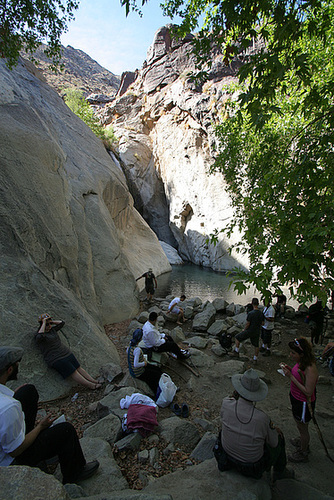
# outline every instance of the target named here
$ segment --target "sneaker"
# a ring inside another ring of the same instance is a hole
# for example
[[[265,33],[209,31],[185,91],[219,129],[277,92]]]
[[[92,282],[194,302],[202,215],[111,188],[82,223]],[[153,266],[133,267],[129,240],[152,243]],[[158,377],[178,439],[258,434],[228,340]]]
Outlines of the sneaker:
[[[173,353],[169,353],[169,354],[172,358],[177,359],[177,355]]]
[[[299,449],[298,449],[290,455],[289,454],[288,459],[290,462],[297,463],[308,462],[308,454],[307,452],[303,452]]]
[[[96,472],[100,465],[98,460],[96,460],[85,464],[78,477],[76,481],[82,481],[89,478],[90,477]]]
[[[191,355],[189,351],[181,349],[182,359],[188,359]]]
[[[270,356],[271,354],[270,350],[267,349],[266,352],[263,353],[263,356],[266,357]]]
[[[274,470],[273,473],[273,480],[274,482],[278,480],[285,479],[289,479],[289,478],[293,479],[295,477],[295,473],[294,470],[285,468],[283,471],[279,472]]]
[[[228,353],[229,356],[234,357],[239,357],[239,352],[238,352],[234,350],[233,351]]]
[[[261,347],[259,351],[262,353],[266,352],[266,348],[262,346]]]

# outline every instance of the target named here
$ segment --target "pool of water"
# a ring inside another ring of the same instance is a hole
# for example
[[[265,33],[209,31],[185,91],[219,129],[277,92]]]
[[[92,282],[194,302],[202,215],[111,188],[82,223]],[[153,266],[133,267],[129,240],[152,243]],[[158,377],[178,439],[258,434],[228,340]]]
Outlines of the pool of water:
[[[222,297],[229,303],[233,302],[245,305],[251,301],[253,297],[261,298],[259,292],[254,288],[249,289],[246,294],[240,295],[233,291],[233,286],[229,287],[232,278],[222,273],[216,272],[208,268],[201,267],[191,264],[186,264],[179,266],[172,266],[172,272],[163,274],[157,278],[158,286],[155,295],[157,297],[165,297],[168,295],[179,296],[184,293],[188,298],[195,297],[200,297],[203,302],[207,300],[211,301],[218,297]],[[293,300],[288,300],[288,304],[294,307],[298,307],[298,303]],[[286,289],[282,289],[288,298],[289,295]],[[141,296],[145,296],[145,292],[142,292]]]

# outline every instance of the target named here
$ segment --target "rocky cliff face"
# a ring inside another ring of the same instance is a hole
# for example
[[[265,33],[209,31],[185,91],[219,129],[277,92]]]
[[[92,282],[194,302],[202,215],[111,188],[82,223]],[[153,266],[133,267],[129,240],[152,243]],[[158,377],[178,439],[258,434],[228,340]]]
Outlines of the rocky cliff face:
[[[96,375],[100,366],[109,362],[118,363],[117,352],[104,334],[103,325],[133,316],[138,309],[138,291],[134,279],[151,266],[157,275],[170,270],[170,266],[154,234],[135,209],[123,173],[106,152],[102,144],[84,123],[71,112],[54,90],[31,74],[22,63],[11,72],[0,59],[0,144],[1,158],[0,181],[0,211],[1,276],[0,291],[2,308],[0,318],[1,343],[22,346],[27,350],[22,365],[24,381],[34,381],[43,395],[46,391],[49,397],[63,391],[65,387],[59,376],[48,370],[33,343],[32,333],[37,330],[37,316],[46,310],[56,318],[65,320],[64,340],[76,354],[82,365]]]
[[[226,86],[235,81],[236,72],[241,63],[237,60],[229,67],[224,66],[221,56],[215,55],[208,81],[197,89],[186,74],[195,67],[189,45],[190,37],[182,41],[172,41],[170,34],[170,27],[166,26],[157,32],[147,58],[135,81],[122,96],[106,106],[99,115],[104,124],[112,123],[116,135],[119,139],[119,154],[127,180],[135,201],[135,205],[161,240],[176,246],[182,258],[197,264],[210,267],[218,271],[228,270],[236,266],[248,266],[245,258],[227,251],[230,242],[222,235],[217,246],[206,243],[208,236],[215,228],[223,228],[231,216],[232,212],[223,177],[219,175],[208,176],[208,170],[211,163],[215,144],[214,129],[224,108],[224,103],[227,95]]]
[[[50,62],[43,50],[43,44],[37,50],[34,57],[38,63],[38,67],[42,70],[47,81],[58,93],[63,94],[66,88],[76,88],[83,91],[85,97],[90,96],[91,102],[107,102],[113,99],[120,85],[120,77],[114,74],[101,66],[83,51],[74,48],[70,46],[62,47],[62,55],[61,62],[63,69],[55,73],[48,69]]]

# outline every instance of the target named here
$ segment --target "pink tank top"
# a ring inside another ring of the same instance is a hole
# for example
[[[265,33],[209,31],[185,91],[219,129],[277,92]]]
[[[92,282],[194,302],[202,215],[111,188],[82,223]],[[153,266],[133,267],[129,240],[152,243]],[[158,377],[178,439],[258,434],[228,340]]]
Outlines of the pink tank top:
[[[307,401],[307,398],[305,394],[297,387],[293,381],[291,381],[290,391],[292,396],[296,399],[300,401]],[[304,382],[299,372],[298,373],[299,367],[299,363],[298,363],[293,366],[291,373],[295,377],[297,381],[304,385]],[[315,388],[311,397],[311,401],[312,403],[315,399]],[[305,375],[303,371],[301,372]]]

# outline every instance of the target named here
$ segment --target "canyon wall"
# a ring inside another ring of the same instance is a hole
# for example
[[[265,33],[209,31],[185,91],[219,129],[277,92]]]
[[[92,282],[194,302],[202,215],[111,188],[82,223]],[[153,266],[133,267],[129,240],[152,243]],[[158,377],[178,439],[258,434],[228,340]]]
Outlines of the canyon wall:
[[[236,59],[228,68],[224,65],[221,54],[213,54],[212,67],[208,71],[208,80],[200,85],[195,85],[188,75],[195,68],[190,43],[192,36],[180,41],[172,40],[169,26],[165,26],[156,32],[152,46],[148,50],[147,58],[136,79],[123,94],[100,110],[99,116],[103,125],[111,124],[119,141],[117,152],[136,206],[160,240],[176,247],[182,259],[220,271],[232,270],[235,266],[247,269],[247,257],[228,251],[229,246],[241,237],[237,233],[230,239],[220,234],[217,246],[208,242],[209,234],[226,226],[233,212],[222,174],[208,175],[209,168],[213,161],[216,146],[215,129],[223,113],[229,86],[236,82],[237,71],[242,62]]]
[[[100,366],[109,362],[118,363],[118,355],[113,345],[105,335],[103,325],[131,317],[138,311],[139,303],[135,278],[152,266],[157,275],[170,270],[170,266],[156,236],[134,207],[123,172],[112,160],[100,141],[80,119],[73,114],[54,90],[29,71],[22,61],[11,72],[0,59],[0,146],[1,156],[0,185],[1,195],[0,208],[1,282],[0,286],[1,302],[0,329],[1,344],[23,346],[26,352],[21,365],[24,381],[37,383],[39,390],[50,397],[64,391],[66,386],[56,373],[47,369],[32,339],[38,326],[37,319],[42,312],[49,312],[55,318],[65,320],[63,341],[68,344],[86,369],[96,375]]]

